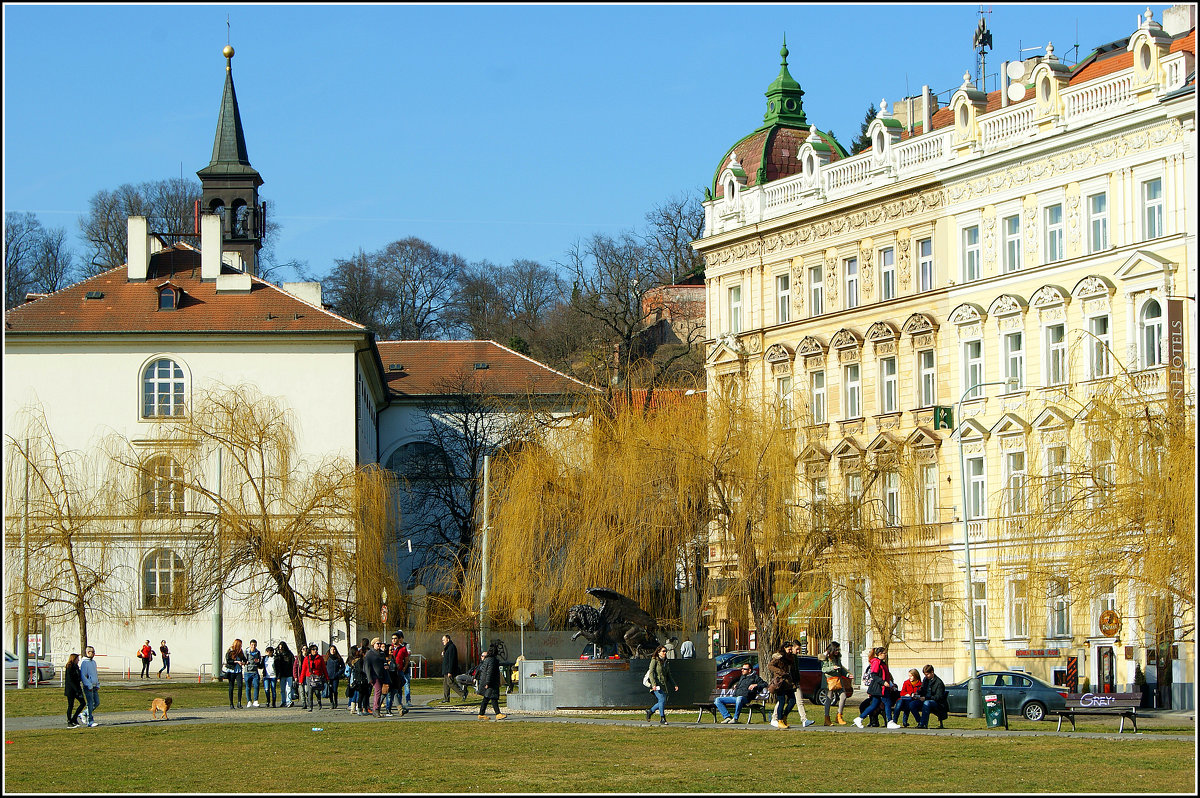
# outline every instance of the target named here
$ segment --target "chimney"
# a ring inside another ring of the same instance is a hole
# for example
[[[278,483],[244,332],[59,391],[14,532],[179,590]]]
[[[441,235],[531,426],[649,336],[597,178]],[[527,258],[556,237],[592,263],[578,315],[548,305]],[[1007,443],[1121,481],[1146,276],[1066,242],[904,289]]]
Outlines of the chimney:
[[[129,216],[128,221],[127,248],[127,275],[129,280],[143,281],[147,278],[150,253],[147,217],[141,216]]]
[[[1165,33],[1172,36],[1177,36],[1195,27],[1195,17],[1196,9],[1193,4],[1176,4],[1165,10],[1162,15],[1162,25]]]
[[[321,282],[284,282],[282,285],[283,290],[302,300],[319,308],[323,307],[322,306]]]
[[[1007,107],[1009,103],[1008,91],[1009,81],[1009,77],[1007,72],[1008,62],[1006,61],[1001,63],[1000,70],[1001,107]]]
[[[214,214],[202,214],[201,219],[201,279],[206,280],[214,280],[221,274],[221,254],[222,232],[221,216]]]
[[[922,85],[922,133],[925,134],[931,132],[933,111],[931,93],[928,85]]]

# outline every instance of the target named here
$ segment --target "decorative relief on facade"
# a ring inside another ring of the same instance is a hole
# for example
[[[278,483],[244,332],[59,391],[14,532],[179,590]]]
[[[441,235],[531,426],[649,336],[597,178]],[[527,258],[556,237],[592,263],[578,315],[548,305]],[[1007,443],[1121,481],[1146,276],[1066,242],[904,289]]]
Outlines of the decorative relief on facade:
[[[877,419],[877,428],[881,431],[895,430],[899,428],[900,422],[900,414],[890,414]]]
[[[840,422],[841,433],[845,436],[862,433],[864,424],[863,420],[860,419],[851,421]]]
[[[819,339],[813,336],[808,336],[801,340],[796,349],[796,354],[806,356],[819,354],[823,355],[828,347]]]
[[[760,352],[762,347],[762,342],[760,334],[752,334],[746,337],[745,342],[746,350],[752,354],[756,354]]]
[[[795,319],[803,317],[803,290],[801,290],[802,279],[801,270],[797,267],[793,265],[789,271],[789,285],[793,287],[791,291],[791,306],[794,312]]]
[[[903,333],[909,335],[916,335],[936,331],[938,326],[931,317],[921,313],[914,313],[908,317],[901,328]]]
[[[912,449],[912,456],[917,462],[926,463],[930,463],[936,461],[936,449],[932,446],[920,446]]]
[[[824,355],[813,355],[805,358],[804,363],[806,370],[814,370],[824,368],[826,363],[826,359]]]
[[[771,363],[790,362],[792,358],[790,350],[782,344],[773,344],[767,350],[765,357],[767,361]]]
[[[1009,451],[1024,449],[1024,440],[1022,436],[1018,435],[1008,435],[1000,437],[999,445],[1002,450]]]
[[[930,408],[914,411],[912,412],[913,422],[916,425],[928,425],[933,422],[934,410]]]
[[[1082,306],[1085,315],[1097,315],[1111,311],[1111,302],[1107,297],[1084,300]]]
[[[823,265],[824,283],[825,294],[831,308],[837,308],[838,284],[838,272],[836,254],[832,256],[827,255]]]
[[[1027,263],[1036,263],[1038,260],[1037,256],[1038,248],[1037,207],[1032,208],[1025,208],[1022,213],[1025,230],[1025,258]]]
[[[896,354],[897,348],[897,344],[894,340],[875,343],[874,350],[876,356],[886,356]]]
[[[897,241],[897,267],[899,288],[903,291],[908,289],[910,282],[910,262],[909,258],[910,242],[907,238],[902,238]]]
[[[1040,309],[1063,305],[1070,301],[1070,295],[1065,289],[1052,285],[1046,285],[1041,287],[1030,297],[1030,306]]]
[[[922,349],[931,348],[934,346],[934,333],[925,333],[913,337],[912,340],[914,348]]]
[[[1000,318],[998,322],[998,326],[1001,331],[1013,331],[1023,329],[1023,319],[1019,315]]]
[[[949,317],[949,321],[954,324],[960,325],[975,322],[980,322],[987,316],[981,307],[973,303],[962,303],[955,308],[951,313]]]
[[[1080,197],[1076,194],[1067,197],[1066,202],[1066,214],[1067,236],[1068,241],[1072,246],[1073,251],[1080,240],[1081,221],[1080,204]]]
[[[838,350],[838,363],[849,363],[858,362],[860,359],[860,350],[856,347]]]
[[[1041,311],[1040,316],[1042,322],[1046,322],[1065,321],[1066,317],[1065,308],[1058,306]]]
[[[965,454],[984,454],[984,442],[972,442],[963,444],[962,449]]]
[[[1008,413],[1015,413],[1023,408],[1025,404],[1025,397],[1022,393],[1014,396],[1001,395],[1001,411]]]
[[[996,243],[996,221],[994,216],[988,215],[983,220],[982,226],[983,230],[983,249],[984,275],[989,275],[993,273],[992,267],[995,263],[997,250]]]
[[[964,339],[969,339],[980,338],[982,335],[982,323],[971,323],[973,324],[959,325],[959,338]]]
[[[1024,308],[1024,303],[1020,298],[1009,294],[1005,294],[1000,296],[994,301],[989,309],[990,314],[998,316],[1008,316],[1021,313]]]
[[[787,362],[776,362],[771,364],[771,372],[773,376],[781,376],[791,374],[791,364]]]
[[[1093,275],[1087,277],[1080,281],[1073,292],[1076,297],[1093,297],[1102,296],[1106,299],[1110,297],[1115,289],[1103,278]]]
[[[873,252],[869,247],[861,249],[860,254],[860,268],[859,272],[860,276],[861,291],[863,298],[869,298],[873,296]]]
[[[898,333],[895,327],[888,322],[880,321],[874,323],[869,327],[865,336],[866,340],[874,342],[892,341],[898,338]]]
[[[842,328],[837,331],[831,340],[830,345],[833,348],[840,349],[850,347],[857,347],[861,344],[861,340],[857,335],[847,328]]]

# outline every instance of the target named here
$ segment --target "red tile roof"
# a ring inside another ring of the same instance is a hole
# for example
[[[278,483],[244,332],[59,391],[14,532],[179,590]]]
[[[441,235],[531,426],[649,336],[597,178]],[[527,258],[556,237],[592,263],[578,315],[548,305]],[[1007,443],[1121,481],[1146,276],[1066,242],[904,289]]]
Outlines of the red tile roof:
[[[250,292],[217,293],[215,281],[200,281],[200,252],[184,243],[153,254],[146,281],[128,281],[126,266],[116,267],[41,298],[14,307],[5,313],[5,334],[142,333],[230,332],[241,333],[298,332],[366,332],[366,328],[298,298],[262,280],[252,277]],[[184,293],[175,310],[158,310],[158,288],[167,280]],[[102,298],[87,299],[87,293],[102,292]]]
[[[454,393],[456,389],[465,385],[476,391],[500,395],[556,395],[596,391],[597,389],[492,341],[414,341],[377,341],[387,386],[395,395],[413,397]],[[486,364],[487,368],[477,369],[475,364]]]

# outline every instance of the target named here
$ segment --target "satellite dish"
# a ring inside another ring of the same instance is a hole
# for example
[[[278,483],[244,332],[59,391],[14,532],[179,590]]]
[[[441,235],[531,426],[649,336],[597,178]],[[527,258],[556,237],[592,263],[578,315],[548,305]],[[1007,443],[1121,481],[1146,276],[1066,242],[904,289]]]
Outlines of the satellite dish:
[[[1012,83],[1008,86],[1007,95],[1010,102],[1019,102],[1024,99],[1026,92],[1026,87],[1021,83]]]
[[[1012,61],[1007,64],[1006,73],[1011,80],[1018,81],[1024,77],[1025,67],[1023,61]]]

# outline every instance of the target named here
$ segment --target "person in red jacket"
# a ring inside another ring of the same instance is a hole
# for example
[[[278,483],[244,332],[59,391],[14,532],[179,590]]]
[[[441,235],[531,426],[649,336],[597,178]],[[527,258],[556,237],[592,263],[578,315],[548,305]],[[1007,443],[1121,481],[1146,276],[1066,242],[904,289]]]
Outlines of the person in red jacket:
[[[909,713],[913,714],[920,723],[923,701],[919,694],[922,684],[921,676],[917,669],[909,669],[908,678],[902,683],[899,701],[893,713],[893,720],[897,712],[902,713],[903,727],[909,727]]]
[[[150,665],[152,660],[155,655],[149,640],[146,640],[143,646],[138,653],[138,657],[142,662],[141,678],[150,678]]]
[[[325,662],[320,656],[318,647],[315,643],[310,645],[308,652],[301,664],[300,678],[303,685],[305,709],[312,712],[314,700],[318,707],[323,709],[322,694],[328,678]]]

